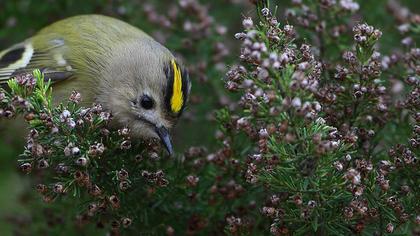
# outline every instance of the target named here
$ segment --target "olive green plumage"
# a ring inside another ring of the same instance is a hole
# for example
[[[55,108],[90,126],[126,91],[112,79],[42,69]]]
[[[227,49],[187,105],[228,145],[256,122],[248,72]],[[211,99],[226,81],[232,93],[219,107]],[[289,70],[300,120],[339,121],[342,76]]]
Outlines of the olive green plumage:
[[[185,107],[190,89],[190,83],[186,71],[175,59],[171,52],[141,30],[122,21],[109,17],[98,15],[81,15],[61,20],[46,27],[30,38],[21,43],[14,45],[0,53],[0,85],[18,73],[29,72],[35,69],[41,69],[47,78],[54,81],[53,94],[56,101],[61,101],[69,96],[72,90],[77,90],[82,94],[84,102],[88,104],[95,102],[101,103],[106,109],[111,111],[120,125],[129,126],[136,136],[148,137],[159,137],[163,140],[163,136],[167,135],[167,129],[172,127]],[[171,109],[171,103],[178,98],[182,98],[182,109]],[[173,86],[175,76],[177,82],[182,82],[182,86]]]

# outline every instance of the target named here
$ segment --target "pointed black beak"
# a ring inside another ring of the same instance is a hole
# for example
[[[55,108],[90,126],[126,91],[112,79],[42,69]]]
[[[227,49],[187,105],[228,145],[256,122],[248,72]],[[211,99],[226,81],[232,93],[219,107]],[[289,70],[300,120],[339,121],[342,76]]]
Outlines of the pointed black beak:
[[[164,145],[170,156],[172,156],[173,152],[173,148],[171,143],[171,139],[168,130],[163,126],[159,127],[155,127],[155,130],[159,137],[163,145]]]

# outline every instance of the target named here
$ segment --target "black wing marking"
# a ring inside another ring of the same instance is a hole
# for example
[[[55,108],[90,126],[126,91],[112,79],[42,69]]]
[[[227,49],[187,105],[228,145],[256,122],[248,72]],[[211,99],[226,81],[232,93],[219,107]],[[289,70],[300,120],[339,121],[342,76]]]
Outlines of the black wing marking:
[[[5,82],[17,71],[25,68],[30,62],[32,58],[34,51],[32,45],[29,43],[22,43],[13,46],[8,49],[4,51],[0,52],[0,84]]]
[[[31,73],[35,69],[40,69],[44,73],[45,77],[53,82],[58,82],[70,78],[73,74],[73,70],[70,65],[67,64],[59,65],[56,59],[51,55],[53,55],[52,51],[62,45],[55,45],[47,49],[47,51],[35,51],[30,42],[15,45],[8,49],[0,53],[0,85],[6,83],[9,79],[18,74],[25,73]]]
[[[16,62],[21,59],[25,51],[25,48],[23,47],[19,47],[6,52],[0,59],[0,68],[4,68]]]

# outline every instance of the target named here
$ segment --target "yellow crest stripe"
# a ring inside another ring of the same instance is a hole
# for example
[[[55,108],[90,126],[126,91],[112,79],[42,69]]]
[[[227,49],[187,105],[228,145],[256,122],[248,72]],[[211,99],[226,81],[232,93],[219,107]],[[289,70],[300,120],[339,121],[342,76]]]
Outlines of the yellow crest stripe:
[[[171,62],[173,69],[174,76],[173,85],[173,91],[172,96],[170,102],[172,111],[176,113],[177,113],[181,110],[183,103],[182,81],[182,78],[180,69],[177,65],[175,61],[176,60],[171,60]]]

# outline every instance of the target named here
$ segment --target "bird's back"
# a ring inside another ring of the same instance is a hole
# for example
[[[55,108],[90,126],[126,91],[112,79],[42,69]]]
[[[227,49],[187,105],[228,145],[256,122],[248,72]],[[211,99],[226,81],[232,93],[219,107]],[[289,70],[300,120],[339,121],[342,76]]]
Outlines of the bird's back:
[[[131,39],[136,40],[141,40],[150,37],[142,31],[122,21],[110,17],[98,15],[82,15],[65,19],[57,22],[41,30],[40,32],[30,39],[33,43],[35,48],[40,48],[40,51],[49,52],[57,62],[62,58],[57,58],[57,54],[63,56],[64,61],[69,61],[70,66],[74,69],[77,75],[77,70],[81,70],[86,76],[97,77],[100,69],[106,66],[97,63],[102,62],[106,60],[98,60],[98,58],[110,56],[114,46]],[[44,47],[56,47],[57,48],[52,50]],[[86,65],[92,65],[93,60],[97,67]],[[50,43],[45,46],[45,41]]]

